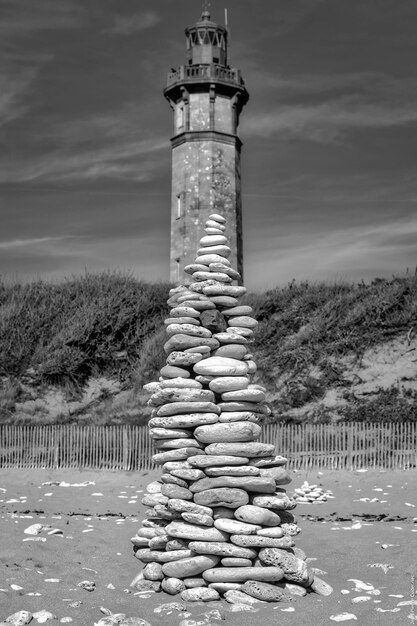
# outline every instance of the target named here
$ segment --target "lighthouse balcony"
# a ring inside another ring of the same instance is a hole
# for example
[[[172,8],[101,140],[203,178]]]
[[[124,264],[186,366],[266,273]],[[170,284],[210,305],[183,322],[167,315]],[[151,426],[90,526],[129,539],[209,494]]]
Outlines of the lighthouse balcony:
[[[194,64],[189,66],[183,66],[168,73],[167,83],[167,87],[173,87],[178,83],[209,82],[211,81],[222,82],[229,85],[231,84],[244,89],[244,82],[238,69],[225,67],[225,66],[214,64],[202,64],[196,65]]]

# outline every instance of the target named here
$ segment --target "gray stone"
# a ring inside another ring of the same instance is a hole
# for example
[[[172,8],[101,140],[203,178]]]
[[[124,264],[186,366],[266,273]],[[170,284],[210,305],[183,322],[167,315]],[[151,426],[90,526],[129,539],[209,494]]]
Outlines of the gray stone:
[[[207,586],[207,584],[205,580],[201,577],[190,577],[184,579],[184,583],[187,589],[188,588],[193,588],[198,587]]]
[[[162,564],[155,562],[147,563],[143,570],[143,575],[146,580],[157,581],[162,580],[164,576],[162,570]]]
[[[165,484],[175,484],[182,487],[187,488],[188,488],[188,484],[185,480],[181,479],[175,475],[170,474],[166,473],[167,474],[162,474],[161,479],[161,481]]]
[[[222,595],[231,590],[238,590],[243,586],[239,583],[227,582],[215,582],[209,584],[209,587],[215,589]]]
[[[159,450],[170,450],[183,448],[187,447],[188,448],[193,447],[201,449],[203,447],[200,442],[192,438],[188,438],[184,439],[161,439],[163,440],[155,439],[154,442],[154,447]]]
[[[184,479],[185,480],[199,480],[199,479],[204,477],[204,472],[198,469],[180,469],[178,470],[173,470],[172,472],[173,476]]]
[[[264,548],[259,551],[259,559],[267,566],[274,566],[279,567],[283,570],[286,581],[297,583],[303,585],[307,585],[311,583],[311,574],[308,569],[306,563],[285,550],[277,548]]]
[[[251,559],[236,557],[225,557],[221,559],[221,565],[225,567],[250,567],[254,564],[253,563]]]
[[[190,490],[173,484],[163,484],[161,492],[169,498],[185,500],[192,500],[193,496]]]
[[[185,521],[190,523],[199,525],[209,527],[213,526],[213,520],[212,516],[207,515],[203,515],[199,513],[189,513],[185,512],[180,515]]]
[[[219,422],[216,425],[202,426],[197,427],[193,433],[195,438],[202,443],[221,443],[225,441],[230,442],[249,442],[253,441],[259,437],[261,433],[261,426],[245,421],[240,422],[224,423],[223,424]]]
[[[161,389],[172,388],[181,388],[179,389],[188,388],[202,388],[202,385],[197,381],[193,379],[175,378],[171,378],[169,379],[160,381],[158,384]],[[208,350],[210,353],[210,348],[206,347]]]
[[[191,324],[187,324],[171,323],[166,328],[166,335],[171,336],[178,334],[184,334],[195,337],[204,338],[211,338],[212,334],[209,329],[204,327]],[[202,318],[200,316],[200,323],[202,322]]]
[[[157,562],[163,564],[176,561],[182,559],[190,558],[195,556],[195,553],[190,550],[173,550],[169,551],[161,550],[151,550],[148,548],[143,549],[139,550],[135,553],[135,557],[139,560],[145,563]]]
[[[256,534],[260,536],[272,538],[279,538],[283,537],[285,533],[283,528],[280,526],[276,526],[278,527],[261,528],[258,530]]]
[[[252,580],[248,580],[242,585],[241,591],[259,600],[267,602],[277,602],[289,599],[289,596],[284,593],[280,588],[274,585],[264,582]]]
[[[248,503],[249,499],[247,492],[241,489],[235,488],[220,488],[204,490],[194,495],[194,503],[212,507],[221,506],[234,509]]]
[[[222,376],[220,377],[214,377],[209,383],[209,388],[213,391],[220,394],[226,392],[226,391],[243,389],[247,388],[249,384],[249,378],[246,376]]]
[[[219,600],[220,596],[216,590],[208,587],[194,587],[181,592],[181,597],[184,601],[191,602],[197,602],[201,601],[206,602]]]
[[[150,428],[149,431],[150,437],[153,439],[158,439],[187,438],[191,438],[192,434],[190,430],[184,429],[179,429],[157,428]]]
[[[245,362],[235,359],[223,357],[209,357],[195,364],[193,368],[196,374],[214,376],[242,376],[248,373],[248,367]]]
[[[214,527],[208,528],[179,521],[174,521],[167,526],[166,529],[167,534],[172,537],[189,539],[199,541],[199,540],[206,541],[227,541],[228,535]]]
[[[252,422],[256,424],[261,424],[264,418],[262,414],[245,411],[238,411],[234,412],[230,411],[231,412],[225,412],[220,414],[219,418],[219,422],[223,423],[227,423],[239,421],[247,421]]]
[[[259,468],[248,466],[223,466],[219,467],[210,467],[206,468],[205,473],[208,477],[231,476],[258,476],[260,472]]]
[[[214,526],[220,530],[232,534],[237,535],[235,534],[253,535],[257,534],[262,528],[262,526],[254,524],[245,523],[235,519],[219,518],[214,520]]]
[[[201,337],[195,337],[181,333],[171,336],[169,339],[163,346],[164,350],[167,355],[174,351],[184,351],[189,348],[200,346],[208,346],[212,350],[218,348],[220,344],[218,340],[210,337],[205,338]]]
[[[333,589],[330,585],[320,578],[315,575],[313,581],[310,586],[310,589],[316,593],[323,596],[328,596],[332,594],[333,593]]]
[[[255,547],[262,548],[266,547],[283,548],[290,548],[294,545],[294,541],[290,537],[286,535],[280,538],[275,538],[256,535],[249,535],[235,534],[230,537],[231,542],[238,546],[247,547]]]
[[[225,466],[227,465],[242,466],[247,464],[249,460],[247,457],[231,456],[227,455],[209,456],[204,456],[201,455],[197,456],[188,458],[188,462],[192,465],[200,468],[204,468],[216,466]]]
[[[164,417],[154,417],[149,422],[149,427],[162,427],[168,429],[170,428],[187,427],[191,428],[199,425],[216,423],[219,419],[218,413],[197,413],[192,412],[185,414],[180,414]]]
[[[251,505],[244,505],[235,510],[235,516],[237,520],[252,524],[257,524],[263,526],[278,526],[281,521],[280,516],[264,508]]]
[[[212,555],[200,555],[189,558],[185,558],[174,562],[164,564],[162,568],[165,576],[178,578],[182,579],[188,577],[193,577],[202,573],[206,570],[214,567],[219,562],[220,558]]]
[[[260,476],[268,476],[273,477],[277,485],[285,485],[291,483],[291,478],[287,471],[283,467],[277,466],[279,467],[264,468],[260,468]]]
[[[180,593],[186,589],[184,582],[178,578],[171,577],[167,577],[162,580],[161,585],[163,591],[171,595],[176,595]]]
[[[167,360],[168,365],[184,367],[190,367],[201,360],[202,360],[203,356],[202,354],[197,352],[193,353],[181,352],[177,351],[173,351],[168,355]]]
[[[227,323],[225,319],[221,313],[217,310],[208,310],[201,313],[200,322],[201,320],[201,325],[213,333],[220,332],[227,328]]]
[[[181,449],[170,450],[163,452],[155,454],[152,457],[153,462],[159,465],[161,465],[169,461],[185,460],[190,456],[197,454],[199,450],[195,448],[179,448]],[[200,454],[205,454],[202,450]]]
[[[160,370],[160,375],[166,378],[173,378],[177,379],[180,377],[187,379],[191,376],[190,372],[186,369],[175,366],[169,365],[164,365]]]
[[[293,498],[289,498],[286,494],[278,494],[274,495],[264,495],[254,496],[251,500],[251,504],[262,507],[279,511],[284,510],[293,510],[296,506],[296,502]]]
[[[222,397],[222,401],[234,401],[265,402],[265,394],[262,390],[252,389],[249,388],[247,389],[223,392]]]
[[[220,414],[220,410],[217,405],[210,401],[192,402],[174,402],[161,406],[157,411],[157,417],[163,417],[175,415],[180,415],[190,413],[213,413]]]
[[[271,479],[262,478],[257,476],[221,476],[212,478],[207,477],[197,481],[190,485],[190,491],[193,493],[199,493],[203,491],[215,489],[219,487],[224,487],[242,489],[251,492],[274,492],[275,488],[275,482]]]
[[[211,508],[203,506],[198,505],[193,502],[185,501],[187,500],[177,499],[174,498],[169,500],[167,504],[168,508],[181,513],[185,512],[189,513],[207,515],[212,515],[213,513]]]
[[[228,568],[224,567],[207,569],[202,574],[204,579],[209,583],[216,582],[245,582],[249,579],[272,582],[279,581],[284,577],[284,573],[282,569],[278,567],[260,566],[258,567],[245,567],[241,568],[237,567]]]
[[[231,604],[246,604],[252,606],[260,603],[261,601],[245,593],[240,590],[243,586],[241,584],[240,589],[236,590],[227,590],[224,594],[224,599]]]
[[[234,358],[240,360],[244,358],[247,353],[247,347],[240,343],[236,344],[231,342],[230,344],[222,345],[217,349],[213,352],[213,356],[220,356],[230,358]],[[216,331],[218,333],[220,329]]]
[[[271,456],[266,454],[265,457],[258,458],[249,460],[249,464],[260,468],[265,467],[281,466],[287,464],[288,459],[279,455]]]
[[[236,557],[248,559],[254,559],[257,555],[257,551],[253,549],[242,548],[227,542],[217,542],[195,541],[191,541],[189,544],[189,548],[199,554],[211,554],[222,557]]]
[[[250,458],[255,457],[264,456],[272,453],[275,448],[273,444],[258,442],[238,442],[236,443],[217,443],[209,444],[205,449],[205,453],[209,455],[225,455],[246,457]]]

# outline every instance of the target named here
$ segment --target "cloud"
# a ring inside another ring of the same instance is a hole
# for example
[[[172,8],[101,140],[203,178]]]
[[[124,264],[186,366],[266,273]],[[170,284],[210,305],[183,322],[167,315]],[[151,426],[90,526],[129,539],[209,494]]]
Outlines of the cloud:
[[[82,9],[75,3],[71,0],[29,0],[2,0],[1,11],[0,34],[9,38],[21,34],[29,34],[39,30],[46,30],[67,29],[76,27],[81,24]]]
[[[134,33],[143,31],[153,27],[160,22],[160,18],[156,12],[152,11],[142,11],[126,17],[124,16],[115,16],[113,26],[105,30],[104,32],[118,35],[130,35]]]
[[[40,153],[0,162],[0,183],[39,181],[66,181],[77,180],[82,181],[97,180],[106,178],[142,182],[150,181],[161,169],[161,152],[166,151],[167,160],[169,155],[169,143],[166,137],[160,135],[150,136],[149,129],[144,130],[141,122],[143,114],[142,106],[134,104],[122,105],[119,110],[96,116],[68,121],[48,119],[44,127],[39,125],[31,139],[33,144],[49,147]]]
[[[397,78],[375,73],[353,73],[342,75],[295,76],[291,77],[276,76],[274,79],[265,74],[266,93],[277,93],[281,102],[273,110],[261,111],[259,105],[257,111],[245,113],[242,124],[245,133],[249,135],[266,136],[279,135],[285,138],[299,138],[321,143],[330,143],[343,141],[347,132],[356,129],[388,128],[417,123],[417,78]]]
[[[37,246],[42,244],[47,243],[66,240],[73,238],[68,236],[58,236],[56,237],[27,238],[25,239],[17,239],[6,241],[0,241],[0,249],[7,250],[11,250],[16,248],[29,247]]]

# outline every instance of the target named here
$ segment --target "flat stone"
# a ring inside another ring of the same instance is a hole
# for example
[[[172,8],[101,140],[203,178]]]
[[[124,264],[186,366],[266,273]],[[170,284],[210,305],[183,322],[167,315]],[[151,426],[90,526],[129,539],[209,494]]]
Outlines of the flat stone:
[[[285,485],[291,483],[292,479],[284,467],[280,466],[279,467],[265,468],[260,468],[261,476],[268,476],[274,478],[277,485]]]
[[[252,606],[260,603],[261,601],[245,593],[240,590],[243,585],[241,585],[239,590],[229,590],[224,593],[224,599],[231,604],[246,604]]]
[[[213,526],[213,518],[209,515],[204,515],[197,513],[189,513],[185,512],[181,514],[182,519],[187,522],[192,524],[196,524],[202,526],[209,527]]]
[[[247,305],[239,305],[227,309],[223,311],[223,314],[227,316],[232,316],[253,315],[253,308]]]
[[[197,353],[206,356],[210,354],[211,350],[209,346],[197,346],[189,348],[188,348],[184,350],[185,355],[186,354],[191,353]],[[203,385],[194,379],[193,380],[193,381],[201,386]]]
[[[226,219],[225,217],[217,213],[213,213],[209,215],[208,219],[220,223],[221,225],[225,225],[227,220]]]
[[[244,422],[221,423],[205,426],[200,426],[195,429],[193,434],[196,439],[203,443],[220,443],[225,441],[230,442],[245,442],[252,441],[260,436],[261,432],[261,427],[258,425],[251,422],[243,421]]]
[[[220,356],[228,358],[232,358],[240,360],[244,358],[247,353],[247,348],[244,344],[239,344],[232,343],[225,345],[221,345],[218,349],[213,352],[213,356]],[[214,332],[219,332],[218,330]]]
[[[257,550],[242,548],[227,542],[217,542],[195,541],[191,541],[189,544],[189,548],[198,554],[212,554],[223,557],[236,557],[248,559],[253,559],[257,557]]]
[[[333,588],[327,583],[325,581],[318,577],[314,574],[314,579],[311,585],[310,584],[310,589],[316,593],[323,596],[328,596],[332,594],[333,592]]]
[[[198,374],[204,375],[225,376],[241,376],[247,374],[248,368],[245,362],[233,359],[222,357],[209,357],[194,365],[193,369]]]
[[[227,244],[228,240],[226,236],[222,235],[208,235],[201,238],[199,243],[201,247],[208,246],[215,246],[223,244]]]
[[[184,267],[184,272],[191,275],[195,272],[200,271],[207,271],[208,267],[208,265],[206,265],[194,263],[195,264],[190,264]]]
[[[201,360],[203,359],[203,354],[197,352],[193,353],[182,352],[174,351],[169,354],[167,358],[167,363],[168,365],[184,367],[190,367]]]
[[[225,567],[251,567],[253,564],[252,560],[250,559],[235,557],[225,557],[221,559],[221,565]]]
[[[189,371],[179,367],[170,365],[164,365],[160,370],[160,375],[166,378],[176,378],[180,377],[185,378],[190,378],[190,373]]]
[[[275,584],[288,594],[298,597],[304,597],[307,593],[307,589],[303,586],[292,583],[287,582],[283,581]]]
[[[255,547],[262,548],[273,547],[286,549],[294,546],[294,541],[289,536],[285,535],[280,538],[274,538],[256,535],[243,535],[240,534],[236,535],[231,535],[230,540],[233,543],[238,546],[247,547]]]
[[[147,537],[145,538],[151,539],[157,536],[162,536],[166,534],[164,529],[162,528],[143,528],[143,527],[138,530],[137,535],[140,536]]]
[[[165,417],[175,415],[181,415],[187,413],[215,413],[220,414],[220,410],[217,405],[210,401],[180,402],[173,402],[163,405],[157,411],[157,417]]]
[[[192,500],[192,494],[190,490],[179,486],[174,484],[164,484],[161,489],[161,493],[169,498],[187,500]]]
[[[133,536],[131,539],[131,543],[135,546],[139,548],[144,548],[149,547],[149,545],[150,539],[140,536]]]
[[[249,384],[249,378],[246,376],[223,376],[214,378],[209,382],[209,388],[216,393],[220,394],[230,390],[239,390],[247,388]]]
[[[232,412],[241,411],[259,413],[263,415],[269,416],[271,410],[266,406],[262,404],[253,402],[245,401],[223,401],[218,403],[218,406],[221,410],[221,412]]]
[[[224,244],[216,244],[218,245],[204,246],[197,249],[198,258],[209,255],[217,255],[223,258],[223,261],[229,257],[231,253],[231,249],[228,245]],[[234,295],[233,293],[229,295]]]
[[[153,562],[155,563],[147,563],[143,570],[143,575],[146,580],[157,581],[162,580],[164,576],[162,570],[162,565],[159,563]]]
[[[213,514],[212,509],[208,507],[202,506],[189,501],[175,498],[173,498],[168,501],[167,506],[171,509],[180,513],[185,512],[196,514],[211,515]]]
[[[187,427],[192,428],[200,425],[217,423],[219,419],[218,413],[195,413],[191,412],[186,414],[178,414],[171,416],[152,418],[151,419],[148,424],[150,428],[159,427],[170,429],[169,428]]]
[[[212,303],[210,299],[198,299],[199,294],[195,294],[191,297],[195,299],[189,299],[185,302],[184,303],[201,312],[206,310],[215,309],[215,307],[214,303]]]
[[[168,500],[167,496],[162,495],[164,494],[158,493],[153,493],[151,494],[146,494],[142,497],[141,502],[144,506],[155,506],[155,504],[166,504]]]
[[[196,440],[192,438],[186,438],[184,439],[154,439],[154,447],[160,450],[166,450],[183,448],[188,447],[193,447],[197,448],[202,449],[202,444]]]
[[[301,528],[296,525],[298,524],[292,523],[281,523],[281,527],[282,529],[285,533],[286,534],[290,536],[296,536],[301,533]]]
[[[214,520],[221,519],[234,519],[234,513],[233,509],[223,506],[214,506],[213,508],[212,506],[213,516]]]
[[[177,429],[155,428],[150,428],[149,431],[150,437],[153,439],[158,439],[187,438],[191,438],[192,434],[190,430],[182,429]]]
[[[278,455],[274,456],[266,455],[262,458],[250,459],[249,464],[258,467],[266,467],[281,466],[287,464],[288,459],[282,456]]]
[[[177,538],[181,538],[199,541],[227,541],[228,535],[214,527],[210,528],[207,528],[179,521],[173,521],[165,528],[167,535]]]
[[[275,527],[265,528],[260,528],[257,532],[256,534],[263,537],[275,538],[279,538],[283,537],[285,533],[283,529],[279,526]]]
[[[182,600],[189,602],[204,602],[215,601],[220,599],[218,592],[214,589],[207,587],[194,587],[181,592],[181,596]]]
[[[212,338],[216,340],[221,344],[224,345],[246,345],[248,342],[246,338],[238,333],[229,332],[230,329],[226,330],[228,331],[215,333]]]
[[[218,518],[214,520],[214,526],[220,530],[232,534],[254,535],[262,529],[262,526],[254,524],[245,523],[235,519]]]
[[[151,457],[153,462],[159,465],[166,463],[168,461],[179,461],[187,459],[190,456],[192,456],[200,452],[204,455],[204,451],[193,448],[179,448],[181,449],[170,450],[163,452],[155,454]]]
[[[158,383],[158,385],[161,389],[170,388],[202,388],[202,384],[192,378],[187,380],[183,378],[172,378],[168,380],[163,380]],[[206,347],[209,353],[211,348]]]
[[[186,588],[192,588],[204,586],[207,586],[207,584],[202,577],[188,577],[190,578],[185,578],[183,582],[185,583]]]
[[[228,285],[223,285],[208,286],[204,288],[203,293],[208,296],[226,295],[239,298],[245,294],[247,290],[244,286]]]
[[[243,315],[239,316],[234,316],[230,318],[229,323],[229,327],[239,327],[248,328],[252,329],[257,327],[258,321],[252,317],[248,315]]]
[[[195,553],[190,550],[177,550],[173,551],[157,550],[152,550],[148,548],[138,550],[135,554],[135,557],[139,560],[146,563],[155,562],[164,564],[182,559],[190,558],[195,556]],[[166,572],[163,573],[167,576]]]
[[[240,442],[236,443],[213,443],[206,446],[205,451],[207,455],[225,455],[247,457],[249,458],[269,455],[273,452],[275,448],[274,444],[270,444],[259,442]]]
[[[279,567],[283,570],[285,578],[288,582],[292,582],[303,585],[308,585],[311,581],[311,575],[305,561],[296,557],[285,550],[271,547],[273,548],[262,548],[259,552],[259,560],[267,566],[274,566]]]
[[[149,542],[148,547],[152,550],[164,550],[168,541],[168,537],[166,535],[157,537],[154,538],[149,540]]]
[[[296,502],[293,498],[289,498],[285,493],[280,495],[262,495],[253,497],[251,503],[257,506],[275,510],[279,511],[284,510],[293,510],[296,506]]]
[[[263,414],[255,413],[247,411],[231,411],[229,412],[225,412],[220,414],[219,418],[219,422],[223,423],[227,423],[239,421],[247,421],[258,424],[263,422]]]
[[[288,596],[277,586],[264,582],[252,580],[248,580],[242,585],[241,592],[245,593],[259,600],[266,602],[277,602],[287,600]]]
[[[190,335],[180,333],[172,336],[169,339],[164,345],[164,350],[167,355],[175,351],[184,351],[189,348],[203,346],[208,346],[212,351],[220,346],[220,344],[215,338],[211,337],[203,338],[205,337],[194,337]]]
[[[192,324],[187,324],[171,323],[166,328],[166,333],[168,336],[172,336],[176,334],[185,334],[191,336],[202,338],[210,338],[212,335],[211,331],[201,326],[197,326]]]
[[[161,406],[167,403],[176,402],[214,402],[215,399],[213,391],[209,390],[195,388],[164,388],[153,394],[148,402],[149,406]]]
[[[195,260],[196,264],[201,264],[209,266],[210,263],[217,263],[219,262],[225,265],[230,266],[230,261],[224,257],[216,253],[212,253],[206,254],[198,254]]]
[[[165,576],[178,578],[182,579],[188,577],[192,577],[202,573],[207,569],[215,567],[219,561],[219,557],[211,555],[200,555],[182,559],[179,561],[164,564],[162,569]]]
[[[222,595],[229,591],[233,590],[237,590],[241,588],[241,584],[239,583],[225,582],[213,582],[215,583],[210,583],[208,586],[215,589]]]
[[[257,524],[263,526],[278,526],[281,521],[280,517],[275,513],[266,509],[252,505],[244,505],[235,510],[235,517],[240,521],[253,524]]]
[[[182,317],[186,317],[199,318],[201,313],[197,310],[189,306],[179,306],[174,308],[173,308],[170,313],[171,317],[176,318]]]
[[[229,391],[222,393],[222,401],[237,401],[260,402],[264,402],[266,397],[264,392],[260,390],[247,388],[243,390]]]
[[[167,551],[176,550],[188,550],[188,541],[183,539],[170,539],[167,543],[165,547],[166,552]]]
[[[267,567],[257,566],[248,568],[248,567],[241,568],[237,567],[230,568],[224,567],[206,569],[202,574],[203,578],[209,583],[218,582],[245,582],[249,579],[256,580],[273,582],[282,580],[284,573],[282,569],[278,567]]]
[[[215,506],[222,506],[228,508],[237,508],[248,503],[249,497],[246,491],[236,488],[219,488],[215,489],[210,489],[199,492],[194,495],[194,503],[210,507]]]
[[[205,473],[200,470],[196,469],[178,469],[180,470],[175,470],[171,473],[175,476],[184,480],[198,480],[204,477]]]
[[[241,276],[239,272],[232,268],[227,266],[223,263],[210,263],[209,268],[211,272],[221,272],[226,274],[233,280],[237,280],[241,279]]]
[[[172,317],[164,320],[164,324],[165,326],[169,326],[173,324],[191,324],[195,326],[200,326],[200,322],[198,319],[191,317]]]
[[[205,469],[205,474],[209,477],[232,476],[256,476],[260,474],[260,469],[255,467],[247,466],[221,466],[219,467],[209,467]]]
[[[235,327],[230,326],[229,325],[225,332],[232,334],[237,335],[244,337],[249,341],[251,341],[254,335],[254,333],[252,329],[241,327]]]
[[[256,476],[220,476],[213,478],[207,477],[197,481],[190,485],[190,491],[196,494],[206,490],[211,490],[223,487],[243,489],[250,492],[266,492],[270,491],[272,494],[275,490],[275,483],[273,479],[267,479]]]
[[[209,456],[205,456],[200,455],[188,458],[188,463],[193,466],[204,468],[216,466],[225,466],[227,465],[242,466],[247,464],[249,460],[247,457],[231,456],[227,455]]]

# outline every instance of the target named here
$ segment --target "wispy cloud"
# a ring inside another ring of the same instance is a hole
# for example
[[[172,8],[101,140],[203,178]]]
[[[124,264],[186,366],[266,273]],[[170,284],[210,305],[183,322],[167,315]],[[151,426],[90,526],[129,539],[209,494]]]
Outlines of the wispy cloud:
[[[119,35],[129,35],[149,29],[156,25],[161,19],[159,15],[154,11],[143,11],[127,16],[115,16],[113,25],[103,32]]]
[[[417,123],[417,79],[413,78],[395,78],[381,74],[365,73],[353,73],[340,76],[330,75],[284,77],[279,75],[274,78],[263,77],[268,91],[278,94],[282,103],[271,110],[261,111],[259,107],[253,112],[248,112],[243,119],[242,126],[245,132],[251,135],[267,136],[279,134],[285,138],[296,137],[322,143],[338,142],[343,140],[347,131],[357,129],[388,128]],[[272,99],[278,99],[278,95]]]
[[[47,243],[61,241],[73,238],[69,236],[58,236],[56,237],[44,237],[36,238],[16,239],[5,241],[0,241],[0,249],[7,250],[11,250],[17,248],[29,247],[38,246]]]
[[[151,180],[155,174],[161,170],[160,153],[165,150],[168,158],[169,152],[169,144],[167,138],[161,135],[150,136],[149,129],[144,129],[141,123],[142,111],[140,105],[126,104],[116,111],[101,115],[72,121],[48,120],[38,129],[32,140],[40,145],[47,145],[48,149],[39,154],[14,160],[11,164],[8,160],[0,161],[0,182],[26,182],[40,180],[56,181],[116,179],[144,182]]]
[[[72,28],[80,24],[83,11],[80,6],[71,0],[29,0],[2,0],[1,9],[0,34],[9,37],[41,30],[64,29]]]

